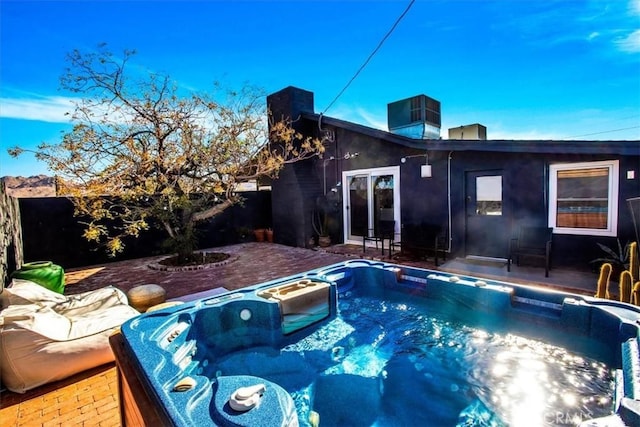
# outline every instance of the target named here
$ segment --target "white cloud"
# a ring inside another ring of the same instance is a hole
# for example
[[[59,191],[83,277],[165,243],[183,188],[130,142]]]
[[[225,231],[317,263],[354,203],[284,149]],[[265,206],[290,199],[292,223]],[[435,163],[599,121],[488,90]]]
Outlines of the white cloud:
[[[344,104],[340,104],[331,109],[326,115],[332,117],[342,120],[386,131],[388,130],[387,126],[386,107],[384,110],[384,114],[380,113],[375,113],[360,106],[348,106]]]
[[[636,30],[624,37],[621,37],[615,40],[616,44],[621,51],[632,53],[640,52],[640,30]]]
[[[5,118],[39,121],[55,123],[70,123],[70,116],[66,114],[74,111],[74,98],[50,96],[30,99],[24,98],[0,98],[0,117]]]
[[[356,112],[364,121],[364,125],[377,129],[388,131],[388,125],[386,116],[384,117],[379,117],[372,114],[362,108],[357,108]]]

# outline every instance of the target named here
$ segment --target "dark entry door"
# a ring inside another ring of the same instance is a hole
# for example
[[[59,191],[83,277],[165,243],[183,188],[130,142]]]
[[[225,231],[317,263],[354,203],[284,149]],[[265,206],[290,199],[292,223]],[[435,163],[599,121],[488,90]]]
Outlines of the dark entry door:
[[[503,175],[501,170],[490,170],[488,171],[475,171],[466,173],[466,202],[465,206],[466,214],[465,243],[466,255],[494,258],[506,258],[508,254],[508,246],[510,237],[507,218],[503,201]]]

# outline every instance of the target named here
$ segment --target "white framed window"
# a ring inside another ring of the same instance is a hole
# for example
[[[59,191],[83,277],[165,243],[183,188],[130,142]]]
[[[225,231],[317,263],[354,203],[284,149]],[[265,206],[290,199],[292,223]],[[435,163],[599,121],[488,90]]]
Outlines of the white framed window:
[[[591,235],[596,236],[617,236],[619,165],[617,160],[592,162],[555,164],[549,165],[549,226],[553,228],[555,234]]]

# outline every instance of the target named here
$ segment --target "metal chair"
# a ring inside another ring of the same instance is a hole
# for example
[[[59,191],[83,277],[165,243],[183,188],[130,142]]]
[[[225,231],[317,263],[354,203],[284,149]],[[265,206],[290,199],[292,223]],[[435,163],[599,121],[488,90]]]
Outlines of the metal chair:
[[[371,241],[375,242],[376,250],[378,249],[378,242],[382,243],[381,244],[381,252],[384,257],[384,240],[386,239],[392,242],[395,236],[395,221],[391,220],[379,220],[377,226],[373,229],[369,229],[363,237],[363,254],[366,250],[366,242]]]
[[[553,232],[552,228],[544,227],[521,227],[517,238],[511,239],[510,249],[507,266],[507,271],[509,271],[514,258],[519,266],[521,256],[528,257],[538,258],[544,261],[545,265],[545,277],[549,277],[549,271],[551,267],[551,256],[552,238]]]

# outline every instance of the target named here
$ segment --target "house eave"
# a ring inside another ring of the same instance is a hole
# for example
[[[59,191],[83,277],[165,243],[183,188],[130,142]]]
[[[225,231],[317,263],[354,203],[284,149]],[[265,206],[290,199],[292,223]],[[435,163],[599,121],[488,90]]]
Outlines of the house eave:
[[[314,113],[303,113],[301,118],[318,123],[321,116],[321,125],[335,127],[362,134],[412,149],[435,151],[472,151],[495,152],[552,154],[597,154],[620,155],[640,155],[640,140],[619,140],[615,141],[591,140],[457,140],[453,139],[419,140],[406,137],[378,129]]]

